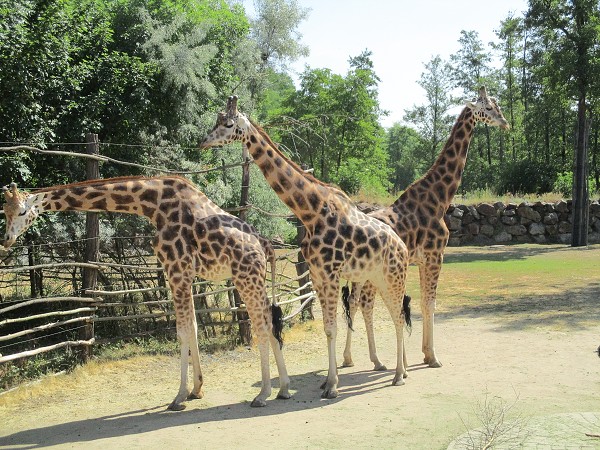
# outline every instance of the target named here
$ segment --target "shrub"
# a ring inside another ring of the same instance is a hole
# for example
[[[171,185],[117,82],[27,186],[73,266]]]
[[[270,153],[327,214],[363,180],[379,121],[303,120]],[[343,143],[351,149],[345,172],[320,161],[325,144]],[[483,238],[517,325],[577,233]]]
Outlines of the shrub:
[[[540,194],[552,191],[556,175],[550,166],[534,160],[521,160],[519,161],[506,163],[502,171],[502,175],[497,190],[498,194],[511,193],[531,193]]]

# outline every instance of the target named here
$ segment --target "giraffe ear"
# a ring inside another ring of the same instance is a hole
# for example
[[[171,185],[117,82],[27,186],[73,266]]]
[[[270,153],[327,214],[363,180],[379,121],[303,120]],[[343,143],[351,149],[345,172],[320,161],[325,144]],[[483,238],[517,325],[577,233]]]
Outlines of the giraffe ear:
[[[476,102],[472,101],[467,101],[465,105],[471,109],[475,109],[476,107]]]

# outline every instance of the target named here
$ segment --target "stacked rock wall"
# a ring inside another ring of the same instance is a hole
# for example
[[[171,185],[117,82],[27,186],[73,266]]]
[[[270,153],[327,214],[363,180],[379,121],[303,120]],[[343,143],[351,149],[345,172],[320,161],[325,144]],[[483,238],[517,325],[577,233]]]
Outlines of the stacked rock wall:
[[[523,243],[560,243],[567,244],[571,243],[572,221],[572,200],[555,203],[538,202],[534,203],[483,203],[471,206],[459,205],[451,205],[445,216],[445,220],[450,232],[449,246],[468,245],[481,245]],[[600,243],[600,205],[597,200],[590,203],[588,237],[588,243]]]

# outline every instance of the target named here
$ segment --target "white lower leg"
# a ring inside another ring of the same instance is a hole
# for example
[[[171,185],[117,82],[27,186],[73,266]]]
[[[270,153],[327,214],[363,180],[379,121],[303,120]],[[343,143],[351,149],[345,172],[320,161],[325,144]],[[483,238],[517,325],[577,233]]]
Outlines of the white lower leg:
[[[269,363],[269,354],[268,341],[262,338],[258,345],[260,354],[261,368],[261,390],[257,397],[252,401],[251,406],[256,407],[261,407],[266,405],[266,400],[271,394],[272,387],[271,386]]]
[[[275,337],[271,335],[270,340],[271,345],[274,355],[277,366],[279,381],[279,391],[277,397],[279,399],[287,399],[291,397],[291,395],[289,392],[290,380],[287,371],[283,355],[282,350],[279,343]]]

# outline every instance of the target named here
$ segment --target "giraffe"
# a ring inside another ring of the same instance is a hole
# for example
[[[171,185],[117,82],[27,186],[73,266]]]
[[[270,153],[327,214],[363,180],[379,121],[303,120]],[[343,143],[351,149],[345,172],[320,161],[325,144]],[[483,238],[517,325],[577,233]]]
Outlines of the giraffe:
[[[418,264],[419,270],[421,297],[420,303],[423,319],[422,350],[424,354],[424,363],[432,367],[442,367],[434,349],[434,316],[437,286],[443,259],[443,254],[449,238],[449,232],[444,221],[444,215],[458,189],[466,162],[468,148],[477,122],[506,129],[510,127],[494,97],[488,97],[485,86],[479,88],[479,96],[476,100],[468,102],[459,115],[451,131],[449,138],[435,162],[426,174],[411,184],[391,206],[371,212],[370,216],[390,225],[408,246],[410,264]],[[362,310],[367,332],[370,358],[376,371],[386,369],[377,356],[373,331],[373,305],[375,298],[375,287],[367,282],[349,297],[351,321],[353,319],[359,304]],[[348,327],[343,366],[352,366],[351,345],[352,330]]]
[[[328,351],[328,372],[326,381],[322,386],[321,398],[334,398],[338,396],[338,380],[335,349],[337,331],[336,316],[341,278],[358,282],[370,280],[381,293],[395,326],[397,346],[397,365],[392,385],[402,385],[406,374],[404,362],[403,333],[404,322],[409,323],[409,297],[405,295],[405,281],[408,261],[406,246],[389,226],[361,212],[352,203],[348,196],[340,190],[324,183],[306,173],[282,153],[263,129],[237,110],[237,97],[229,97],[226,112],[218,113],[216,125],[201,143],[201,149],[224,145],[239,140],[252,156],[268,182],[280,198],[302,222],[306,229],[306,236],[301,245],[301,251],[308,264],[312,281],[323,311],[323,319]]]
[[[211,201],[190,182],[184,178],[173,176],[158,177],[123,177],[93,180],[41,189],[33,193],[19,191],[15,183],[3,188],[5,197],[6,232],[3,246],[10,247],[23,232],[31,225],[41,212],[54,211],[107,211],[134,214],[146,217],[156,228],[153,244],[154,251],[165,270],[175,307],[177,335],[181,346],[181,375],[179,391],[167,409],[176,411],[186,408],[182,401],[202,398],[203,378],[200,365],[197,335],[197,325],[192,295],[192,284],[195,275],[215,282],[231,277],[247,308],[257,338],[261,364],[262,383],[260,392],[250,406],[265,406],[266,400],[271,394],[271,384],[269,370],[269,341],[273,350],[279,374],[280,389],[277,398],[290,399],[289,380],[281,349],[280,322],[273,323],[272,317],[278,307],[270,307],[265,288],[266,260],[270,260],[273,274],[275,257],[272,244],[248,224],[224,211]],[[189,352],[193,367],[193,389],[189,393],[187,382]]]

